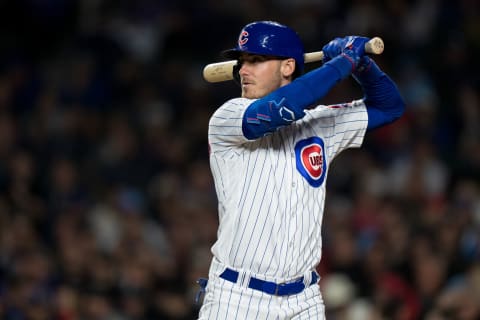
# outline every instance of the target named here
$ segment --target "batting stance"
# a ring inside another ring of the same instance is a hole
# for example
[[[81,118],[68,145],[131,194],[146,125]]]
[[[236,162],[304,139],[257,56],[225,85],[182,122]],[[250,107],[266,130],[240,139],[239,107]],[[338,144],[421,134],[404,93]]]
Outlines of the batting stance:
[[[225,57],[238,60],[234,75],[241,87],[241,96],[227,101],[214,112],[209,123],[210,164],[218,199],[219,221],[218,238],[212,249],[213,255],[208,280],[201,283],[207,289],[198,319],[324,319],[325,315],[323,300],[318,283],[319,277],[315,270],[321,258],[322,248],[321,230],[326,192],[326,178],[331,162],[342,150],[361,146],[367,131],[389,123],[400,117],[404,110],[404,103],[394,83],[364,51],[368,38],[356,36],[335,39],[322,48],[325,55],[322,66],[302,75],[304,49],[297,32],[286,26],[272,21],[257,21],[247,25],[241,30],[236,47],[225,52]],[[363,90],[364,98],[332,106],[319,105],[318,101],[336,84],[352,75]]]

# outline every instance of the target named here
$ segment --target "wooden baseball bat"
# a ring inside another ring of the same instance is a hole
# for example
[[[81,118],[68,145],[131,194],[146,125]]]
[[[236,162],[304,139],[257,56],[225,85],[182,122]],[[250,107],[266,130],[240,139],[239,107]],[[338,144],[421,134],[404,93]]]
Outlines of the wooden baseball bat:
[[[236,64],[238,60],[230,60],[226,61],[220,62],[206,65],[203,70],[203,76],[206,81],[213,83],[231,80],[233,79],[233,68]],[[365,44],[365,52],[371,54],[381,54],[384,49],[384,44],[382,39],[378,37],[375,37]],[[323,58],[323,51],[315,51],[315,52],[304,53],[304,63],[307,63],[321,61]]]

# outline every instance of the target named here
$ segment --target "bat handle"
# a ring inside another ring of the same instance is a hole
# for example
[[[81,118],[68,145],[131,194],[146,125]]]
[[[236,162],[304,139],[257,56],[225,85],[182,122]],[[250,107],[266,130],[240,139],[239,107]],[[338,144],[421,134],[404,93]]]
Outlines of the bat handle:
[[[381,54],[384,50],[384,44],[383,40],[379,37],[375,37],[371,39],[365,44],[365,52],[371,54]],[[324,56],[324,55],[323,51],[318,51],[314,52],[304,53],[304,63],[316,62],[319,61],[323,60]]]
[[[324,56],[324,55],[323,51],[318,51],[314,52],[304,53],[304,63],[316,62],[319,61],[323,60]]]

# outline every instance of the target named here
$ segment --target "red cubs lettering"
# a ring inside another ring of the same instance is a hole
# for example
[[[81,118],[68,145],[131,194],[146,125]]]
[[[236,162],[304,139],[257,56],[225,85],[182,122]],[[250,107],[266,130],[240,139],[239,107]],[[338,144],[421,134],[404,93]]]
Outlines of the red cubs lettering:
[[[309,159],[312,166],[315,167],[321,166],[323,162],[322,157],[321,155],[310,155]]]

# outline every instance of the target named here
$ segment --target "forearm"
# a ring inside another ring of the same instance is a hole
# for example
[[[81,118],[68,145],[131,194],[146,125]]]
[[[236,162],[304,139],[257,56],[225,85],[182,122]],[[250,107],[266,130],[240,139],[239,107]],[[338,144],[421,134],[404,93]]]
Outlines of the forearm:
[[[371,130],[390,123],[399,118],[403,113],[405,108],[405,104],[395,83],[383,72],[380,69],[372,59],[366,58],[367,64],[359,66],[359,70],[353,74],[355,79],[362,87],[364,94],[364,101],[367,107],[368,119],[368,125],[367,130]]]

